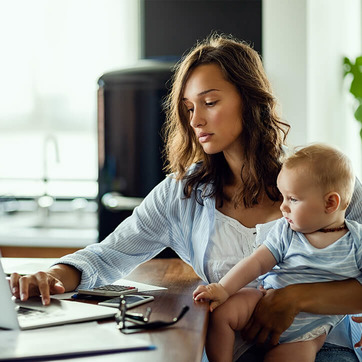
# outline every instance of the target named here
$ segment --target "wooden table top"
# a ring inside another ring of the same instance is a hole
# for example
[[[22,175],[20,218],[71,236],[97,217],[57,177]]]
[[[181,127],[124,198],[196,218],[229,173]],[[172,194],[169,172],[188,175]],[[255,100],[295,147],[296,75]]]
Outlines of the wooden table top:
[[[154,301],[132,308],[132,312],[138,312],[145,313],[147,307],[152,307],[151,321],[159,320],[170,321],[179,314],[183,306],[187,305],[190,309],[178,323],[172,326],[162,329],[130,335],[139,338],[144,338],[157,348],[152,350],[139,351],[105,354],[66,359],[71,362],[114,362],[118,361],[131,362],[184,362],[201,361],[208,323],[208,303],[195,303],[192,298],[192,292],[202,281],[194,272],[192,268],[180,259],[165,259],[160,258],[151,260],[136,268],[126,279],[167,288],[168,289],[145,292],[141,294],[149,294],[155,297]],[[98,323],[115,323],[112,318]]]
[[[192,298],[192,292],[202,282],[190,266],[179,259],[153,259],[141,265],[126,277],[131,280],[160,286],[167,287],[167,290],[149,292],[155,297],[155,301],[146,304],[131,310],[142,312],[149,306],[152,308],[152,320],[169,320],[178,315],[184,305],[191,307],[182,320],[172,327],[167,329],[157,331],[153,331],[149,334],[151,341],[157,348],[156,350],[140,352],[122,353],[122,361],[130,361],[134,362],[147,361],[157,361],[188,362],[201,360],[206,333],[208,320],[208,305],[205,303],[195,303]]]

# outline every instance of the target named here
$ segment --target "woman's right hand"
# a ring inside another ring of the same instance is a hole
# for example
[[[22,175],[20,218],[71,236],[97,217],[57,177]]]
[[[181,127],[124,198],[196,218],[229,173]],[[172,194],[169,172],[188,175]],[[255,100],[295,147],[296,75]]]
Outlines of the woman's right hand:
[[[17,273],[13,273],[10,278],[10,287],[12,292],[15,297],[20,298],[23,302],[32,296],[41,296],[43,305],[48,305],[50,302],[50,294],[60,294],[66,291],[72,291],[76,289],[80,282],[81,278],[81,272],[73,266],[59,263],[53,266],[46,272],[41,271],[31,275],[22,276]]]
[[[10,286],[12,293],[15,297],[25,301],[32,296],[41,296],[43,305],[48,305],[50,302],[50,294],[60,294],[65,292],[65,288],[62,282],[51,274],[50,272],[43,272],[41,271],[33,274],[22,276],[17,273],[12,273],[10,279]]]

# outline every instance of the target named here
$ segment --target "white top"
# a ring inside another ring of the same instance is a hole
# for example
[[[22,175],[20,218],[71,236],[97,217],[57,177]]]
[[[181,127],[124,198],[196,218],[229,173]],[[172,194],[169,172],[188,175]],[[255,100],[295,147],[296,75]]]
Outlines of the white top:
[[[206,250],[205,261],[205,274],[210,282],[217,282],[237,263],[242,259],[252,254],[259,244],[256,241],[257,228],[248,228],[246,227],[238,221],[226,215],[215,209],[215,220],[214,218],[215,227],[214,232],[211,236]]]

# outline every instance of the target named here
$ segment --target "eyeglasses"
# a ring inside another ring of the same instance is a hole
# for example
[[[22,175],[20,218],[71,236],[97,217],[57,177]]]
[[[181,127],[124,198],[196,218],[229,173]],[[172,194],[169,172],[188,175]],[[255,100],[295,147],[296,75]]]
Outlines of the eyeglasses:
[[[189,309],[189,306],[184,306],[178,316],[174,318],[170,321],[160,321],[149,322],[149,318],[152,311],[152,308],[147,308],[145,315],[138,313],[132,313],[127,311],[126,301],[121,297],[120,301],[119,310],[115,316],[116,321],[118,328],[122,333],[127,334],[134,333],[146,330],[151,330],[163,328],[176,324],[186,314]],[[126,321],[134,323],[132,325],[126,325]]]

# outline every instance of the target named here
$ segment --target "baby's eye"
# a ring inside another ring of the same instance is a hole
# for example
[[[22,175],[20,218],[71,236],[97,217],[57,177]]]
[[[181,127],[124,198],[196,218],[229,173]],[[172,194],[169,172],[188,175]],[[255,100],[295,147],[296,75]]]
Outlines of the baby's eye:
[[[297,199],[296,199],[292,197],[290,197],[290,201],[293,202],[297,202]]]

